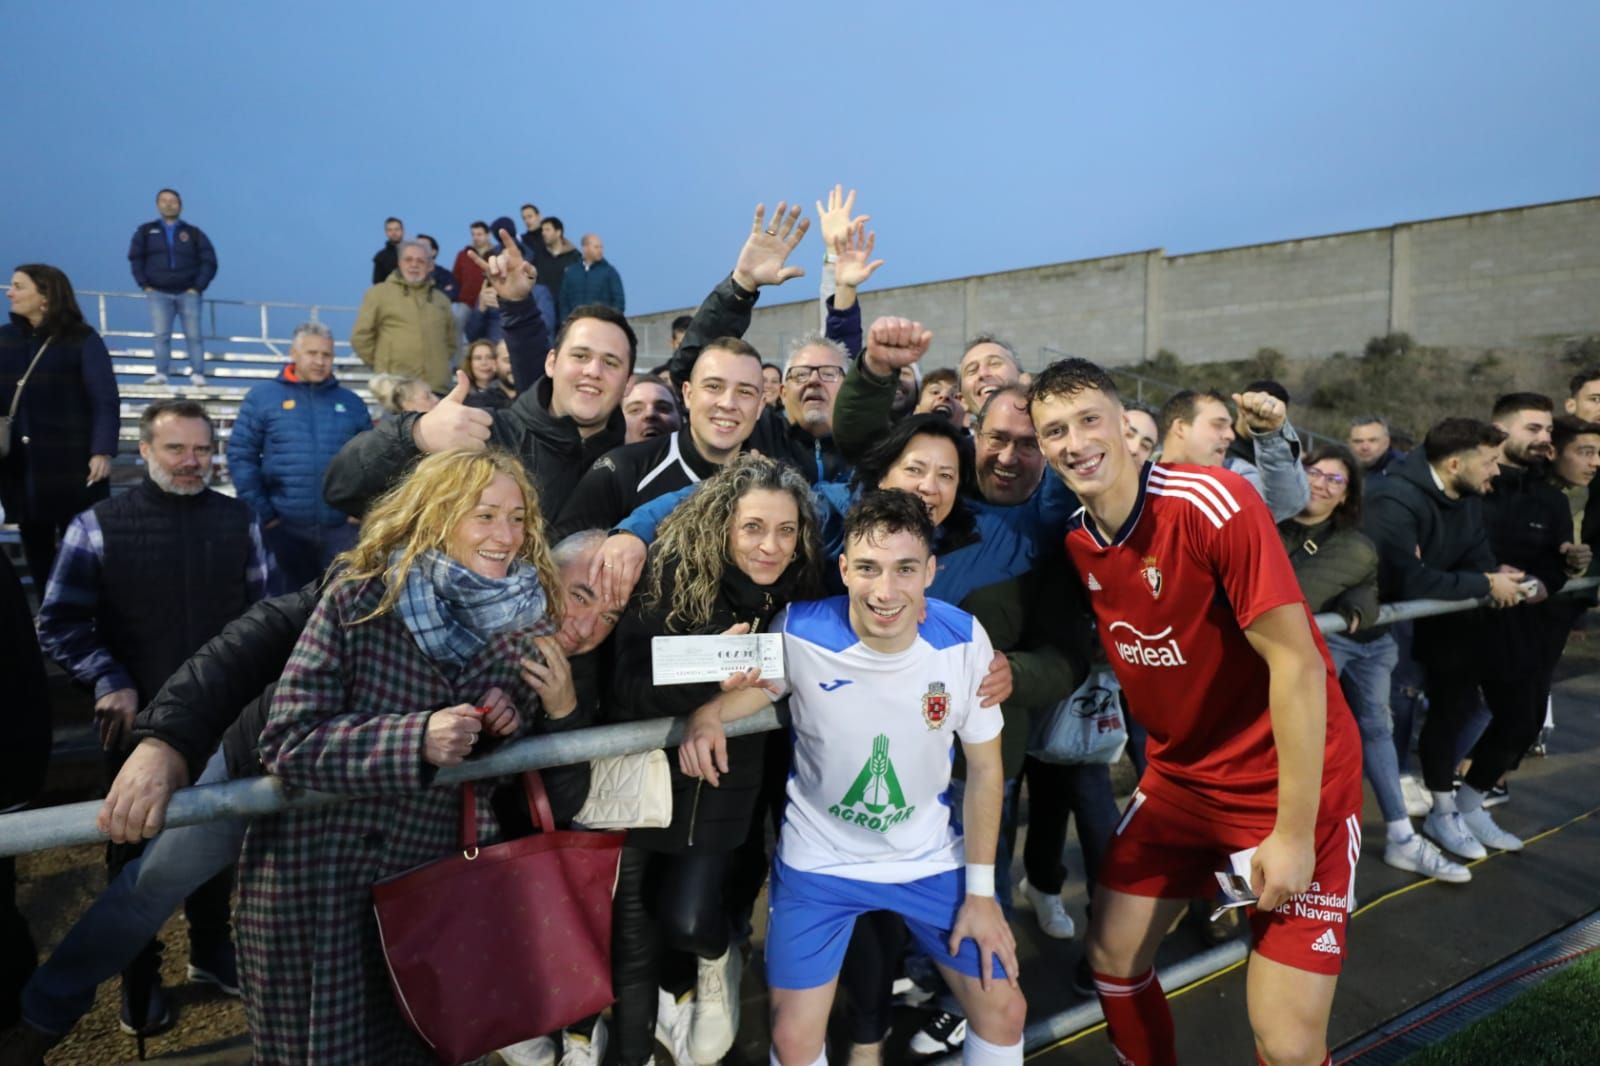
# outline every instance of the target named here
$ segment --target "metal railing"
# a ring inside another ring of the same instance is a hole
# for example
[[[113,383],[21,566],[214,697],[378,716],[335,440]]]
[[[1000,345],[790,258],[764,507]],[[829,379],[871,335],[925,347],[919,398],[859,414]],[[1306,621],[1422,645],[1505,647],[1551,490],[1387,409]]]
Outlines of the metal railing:
[[[496,752],[441,771],[434,778],[438,786],[671,746],[681,740],[682,724],[679,719],[661,718],[589,728],[513,742]],[[168,808],[166,825],[175,827],[234,817],[253,817],[347,801],[354,798],[291,788],[275,777],[265,776],[177,790]],[[95,824],[101,802],[89,801],[0,815],[0,857],[105,840]],[[1468,610],[1487,604],[1487,600],[1420,600],[1384,605],[1374,625]],[[769,707],[746,719],[727,724],[729,737],[767,731],[780,727],[775,709]],[[1343,631],[1346,623],[1338,614],[1317,614],[1317,624],[1324,633]],[[1569,581],[1562,595],[1600,587],[1600,578],[1592,577]]]
[[[336,352],[350,353],[348,338],[359,308],[337,305],[222,299],[201,297],[202,341],[259,345],[275,355],[286,355],[294,326],[307,321],[323,322],[334,331]],[[85,290],[77,293],[80,302],[103,338],[152,339],[154,335],[150,320],[147,295],[142,292],[122,292]],[[174,322],[174,340],[184,336],[177,329],[180,320]]]

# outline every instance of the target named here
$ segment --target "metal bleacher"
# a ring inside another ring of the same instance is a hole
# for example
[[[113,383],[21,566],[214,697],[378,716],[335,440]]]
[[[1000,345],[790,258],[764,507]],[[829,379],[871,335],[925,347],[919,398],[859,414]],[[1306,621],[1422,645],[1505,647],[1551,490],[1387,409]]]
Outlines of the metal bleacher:
[[[373,372],[355,356],[347,341],[358,310],[353,307],[239,300],[203,299],[201,312],[207,385],[192,386],[183,333],[175,333],[168,385],[146,385],[145,380],[155,372],[149,307],[142,293],[81,291],[77,294],[86,320],[99,331],[109,349],[120,394],[119,450],[112,464],[113,493],[137,482],[144,474],[138,451],[138,421],[149,402],[181,396],[201,401],[217,425],[216,489],[232,494],[224,450],[242,400],[252,386],[275,377],[286,363],[293,329],[302,322],[318,321],[330,327],[335,337],[334,371],[341,383],[363,397],[376,414],[376,405],[366,388]],[[23,574],[25,569],[14,524],[0,525],[0,546]]]

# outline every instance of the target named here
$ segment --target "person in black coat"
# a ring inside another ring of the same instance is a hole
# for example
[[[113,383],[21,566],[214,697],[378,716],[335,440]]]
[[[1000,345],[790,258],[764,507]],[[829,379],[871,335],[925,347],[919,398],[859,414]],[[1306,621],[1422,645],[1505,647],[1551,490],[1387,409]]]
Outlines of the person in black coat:
[[[7,291],[11,311],[9,324],[0,326],[0,417],[17,405],[10,431],[10,451],[0,461],[0,499],[7,521],[17,523],[36,594],[40,599],[54,561],[58,541],[72,517],[108,496],[111,461],[118,448],[119,395],[109,354],[101,337],[84,320],[68,277],[55,266],[25,263],[14,270]],[[24,376],[28,377],[19,400],[15,394]]]
[[[754,735],[729,741],[727,766],[716,788],[683,774],[672,755],[673,817],[668,828],[630,831],[615,896],[613,939],[614,1025],[620,1064],[637,1066],[652,1056],[659,987],[675,998],[670,1028],[676,1053],[688,1048],[696,1061],[717,1061],[732,1042],[738,985],[722,889],[730,852],[745,840],[761,782],[763,737]],[[816,594],[821,562],[820,539],[806,481],[793,467],[759,456],[743,456],[706,481],[667,518],[617,630],[612,685],[606,700],[606,716],[619,721],[690,713],[719,696],[717,684],[652,685],[651,640],[668,635],[760,632],[787,602]]]
[[[0,676],[6,677],[8,711],[4,719],[8,742],[0,756],[0,810],[12,810],[31,802],[42,787],[51,752],[51,706],[45,670],[25,593],[9,559],[0,553]],[[0,858],[0,1029],[17,1022],[20,991],[37,963],[36,945],[15,901],[15,858]]]

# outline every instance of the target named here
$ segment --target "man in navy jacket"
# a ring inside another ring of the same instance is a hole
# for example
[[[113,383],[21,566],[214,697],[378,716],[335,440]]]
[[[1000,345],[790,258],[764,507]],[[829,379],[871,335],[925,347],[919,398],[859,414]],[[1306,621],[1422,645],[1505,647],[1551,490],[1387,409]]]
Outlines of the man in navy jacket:
[[[335,555],[353,545],[357,529],[344,514],[323,503],[321,488],[326,467],[346,442],[372,426],[367,407],[355,393],[339,385],[333,373],[334,337],[325,325],[308,321],[295,329],[290,352],[293,361],[276,379],[254,386],[243,401],[227,447],[228,462],[238,497],[251,507],[278,566],[279,592],[297,588],[320,577]]]
[[[180,219],[182,200],[175,190],[164,188],[157,195],[158,218],[137,228],[130,244],[129,257],[133,277],[150,301],[154,337],[155,372],[145,383],[166,385],[171,355],[172,320],[181,314],[193,385],[204,386],[202,329],[200,311],[201,295],[215,277],[218,266],[214,248],[202,230]]]

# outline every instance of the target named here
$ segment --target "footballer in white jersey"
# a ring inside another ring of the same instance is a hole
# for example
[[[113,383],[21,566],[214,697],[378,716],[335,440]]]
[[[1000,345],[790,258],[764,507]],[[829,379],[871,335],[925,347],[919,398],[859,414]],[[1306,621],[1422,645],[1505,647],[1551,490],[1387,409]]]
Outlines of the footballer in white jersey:
[[[980,708],[977,692],[993,654],[987,636],[971,615],[925,596],[937,565],[930,553],[934,530],[924,503],[906,491],[876,490],[863,494],[846,515],[841,571],[848,597],[792,605],[775,625],[783,634],[795,743],[790,800],[769,885],[766,973],[770,995],[774,1060],[784,1065],[815,1063],[822,1054],[838,975],[857,916],[882,909],[899,913],[962,1004],[969,1024],[963,1060],[984,1064],[1021,1063],[1025,1004],[1017,982],[1016,943],[994,896],[994,867],[1004,783],[998,708]],[[785,689],[755,673],[730,677],[725,694],[692,715],[680,753],[681,768],[713,785],[728,765],[722,722],[753,713]],[[961,736],[967,767],[962,839],[953,831],[947,799],[954,736]]]

